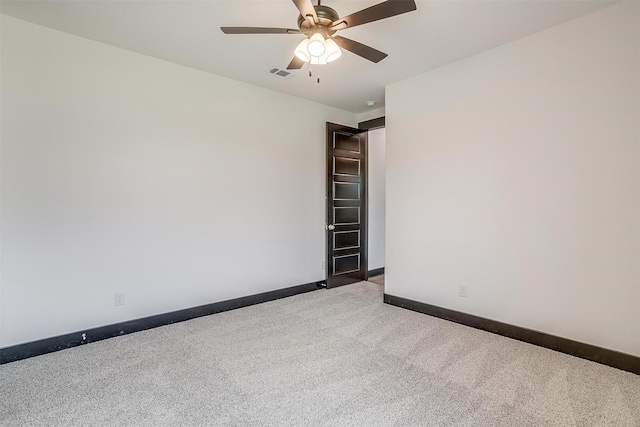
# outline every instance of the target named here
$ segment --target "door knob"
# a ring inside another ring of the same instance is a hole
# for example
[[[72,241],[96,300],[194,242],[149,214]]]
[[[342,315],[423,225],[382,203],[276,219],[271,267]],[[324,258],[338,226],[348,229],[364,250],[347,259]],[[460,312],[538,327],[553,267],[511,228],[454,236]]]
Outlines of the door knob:
[[[331,224],[327,225],[327,230],[331,231],[335,230],[335,225]]]

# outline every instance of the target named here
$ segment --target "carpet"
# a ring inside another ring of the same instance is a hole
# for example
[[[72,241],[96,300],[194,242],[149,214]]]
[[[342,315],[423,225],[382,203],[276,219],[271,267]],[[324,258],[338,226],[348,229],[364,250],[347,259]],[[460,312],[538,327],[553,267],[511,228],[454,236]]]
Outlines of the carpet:
[[[322,290],[93,343],[0,366],[0,426],[476,426],[640,426],[640,376],[447,321],[383,304],[381,285],[365,282],[329,290]]]

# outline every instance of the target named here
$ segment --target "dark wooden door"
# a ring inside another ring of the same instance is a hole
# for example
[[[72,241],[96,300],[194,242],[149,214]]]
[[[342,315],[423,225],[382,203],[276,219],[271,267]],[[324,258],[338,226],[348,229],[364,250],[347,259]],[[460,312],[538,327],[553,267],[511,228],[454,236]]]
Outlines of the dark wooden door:
[[[366,153],[368,132],[327,122],[327,272],[327,288],[335,287],[366,280],[367,266],[367,234],[366,223],[367,215],[366,204],[367,189],[366,185],[367,169]]]

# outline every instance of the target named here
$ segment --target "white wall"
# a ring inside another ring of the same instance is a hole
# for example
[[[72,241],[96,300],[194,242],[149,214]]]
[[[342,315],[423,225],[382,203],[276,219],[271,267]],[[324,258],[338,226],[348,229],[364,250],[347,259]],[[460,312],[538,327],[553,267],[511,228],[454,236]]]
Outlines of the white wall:
[[[105,45],[2,16],[2,205],[1,347],[131,319],[306,283],[324,280],[325,121],[357,126],[354,114]],[[114,307],[114,292],[125,292],[125,306]]]
[[[372,270],[385,267],[385,194],[386,190],[385,179],[385,128],[380,128],[368,131],[368,269]]]
[[[388,87],[386,96],[387,166],[387,241],[386,292],[392,294],[640,356],[640,5],[636,2],[623,2],[551,29]],[[458,285],[468,285],[468,298],[458,297]]]
[[[1,192],[0,193],[0,348],[2,345],[2,332],[3,328],[2,313],[2,246],[2,224],[1,219],[2,205],[2,201]],[[1,191],[2,164],[2,125],[1,120],[2,116],[2,104],[1,100],[4,96],[1,84],[0,85],[0,189]],[[4,20],[0,19],[0,83],[2,80],[2,44],[3,26],[2,24]],[[2,6],[0,4],[0,12]]]

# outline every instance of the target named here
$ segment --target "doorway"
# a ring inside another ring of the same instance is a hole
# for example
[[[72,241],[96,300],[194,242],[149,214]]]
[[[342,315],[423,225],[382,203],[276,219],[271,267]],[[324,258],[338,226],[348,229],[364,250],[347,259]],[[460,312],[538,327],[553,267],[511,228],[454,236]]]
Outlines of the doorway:
[[[327,123],[327,159],[326,238],[327,258],[326,283],[327,289],[366,280],[367,276],[367,182],[367,132],[357,129],[331,123]]]
[[[384,282],[385,248],[385,142],[384,117],[381,118],[360,123],[358,129],[327,123],[327,184],[326,243],[327,254],[326,269],[327,288],[331,288],[370,279],[374,282]]]
[[[367,152],[368,160],[368,195],[367,199],[368,225],[368,280],[383,285],[385,269],[385,230],[386,184],[385,128],[383,126],[368,130],[368,147]]]

